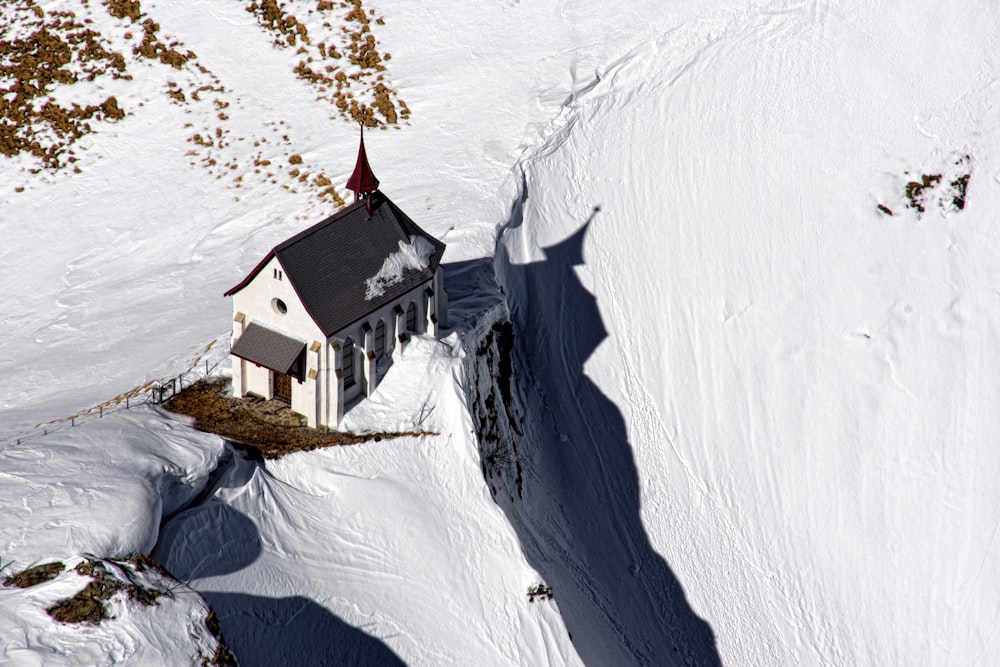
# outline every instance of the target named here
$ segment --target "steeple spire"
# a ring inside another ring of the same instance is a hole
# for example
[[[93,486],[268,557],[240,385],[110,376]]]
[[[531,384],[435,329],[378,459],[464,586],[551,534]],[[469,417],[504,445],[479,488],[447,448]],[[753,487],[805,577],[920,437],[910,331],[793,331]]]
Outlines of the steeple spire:
[[[373,173],[369,164],[365,149],[363,135],[364,126],[362,123],[361,128],[361,136],[359,150],[356,165],[354,170],[347,182],[346,187],[355,193],[355,201],[365,198],[378,190],[379,181]]]

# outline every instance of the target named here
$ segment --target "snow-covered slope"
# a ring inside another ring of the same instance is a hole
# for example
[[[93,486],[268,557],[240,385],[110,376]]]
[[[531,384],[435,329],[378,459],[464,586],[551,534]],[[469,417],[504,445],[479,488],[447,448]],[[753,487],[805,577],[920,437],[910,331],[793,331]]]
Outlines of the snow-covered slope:
[[[73,571],[81,562],[110,557],[125,559],[136,553],[149,553],[158,541],[161,521],[192,501],[203,490],[223,451],[221,439],[197,432],[146,407],[118,413],[0,450],[0,504],[5,510],[0,526],[0,553],[4,578],[44,563],[64,563],[65,571],[54,580],[24,588],[0,587],[0,660],[13,665],[129,664],[144,665],[199,664],[212,658],[219,644],[205,624],[210,609],[198,594],[174,579],[138,563],[104,563],[113,582],[158,592],[159,597],[140,604],[124,592],[107,588],[106,619],[96,626],[90,621],[61,624],[49,616],[45,610],[84,591],[93,578]]]
[[[155,557],[204,595],[218,614],[227,640],[244,665],[294,664],[567,664],[576,658],[554,604],[528,604],[525,591],[540,579],[524,561],[515,535],[485,489],[469,436],[472,430],[459,385],[461,362],[456,335],[444,342],[415,339],[396,362],[369,403],[351,412],[348,425],[387,424],[387,428],[421,428],[439,435],[396,439],[298,454],[277,461],[255,462],[233,456],[208,497],[168,521]]]
[[[0,486],[15,519],[3,525],[0,557],[21,562],[152,546],[161,516],[193,499],[218,457],[227,462],[206,494],[166,523],[156,551],[216,606],[246,664],[273,662],[296,646],[303,661],[337,652],[376,662],[662,664],[992,664],[998,660],[995,537],[1000,508],[990,434],[996,430],[996,187],[997,13],[993,4],[786,2],[501,3],[461,6],[434,0],[364,7],[384,70],[365,71],[329,55],[330,43],[347,54],[362,22],[342,4],[290,0],[277,18],[241,3],[142,2],[139,20],[108,12],[129,3],[24,2],[0,10],[21,37],[66,8],[123,56],[125,79],[108,56],[95,80],[52,86],[54,103],[97,105],[113,94],[125,117],[92,120],[63,170],[34,173],[39,161],[27,154],[0,158],[0,262],[8,279],[0,303],[0,447],[16,470]],[[76,427],[45,425],[160,377],[180,374],[217,337],[223,352],[230,311],[221,294],[276,243],[334,210],[356,148],[355,126],[337,104],[340,87],[316,83],[323,64],[360,77],[351,94],[372,105],[379,74],[400,117],[367,137],[369,157],[387,195],[445,243],[456,336],[441,344],[422,340],[397,362],[376,400],[348,414],[351,428],[420,424],[442,435],[295,456],[274,465],[249,462],[151,409],[89,417]],[[84,509],[120,483],[130,501],[114,508],[114,522]],[[177,68],[142,46],[151,30],[164,48],[196,55]],[[507,370],[500,323],[508,306],[513,316],[514,366]],[[495,449],[473,437],[489,421],[517,447]],[[526,586],[552,584],[556,601],[529,605]],[[490,281],[496,230],[507,222],[496,260],[505,305]],[[263,623],[288,629],[270,642],[255,631]],[[966,175],[964,210],[951,210]],[[491,504],[492,486],[509,522]]]
[[[124,557],[136,552],[148,553],[158,541],[160,521],[189,504],[205,487],[224,450],[221,438],[192,430],[185,424],[169,419],[149,406],[122,411],[0,450],[0,477],[0,506],[5,507],[5,519],[0,525],[3,565],[19,570],[52,556],[59,557],[85,553]]]
[[[1000,427],[997,205],[998,161],[996,7],[884,2],[865,9],[809,2],[786,12],[743,11],[714,15],[645,44],[614,65],[552,125],[547,145],[526,161],[523,199],[504,238],[503,279],[515,316],[523,372],[529,375],[526,487],[535,499],[510,510],[543,574],[575,592],[560,598],[570,632],[610,616],[624,626],[579,649],[595,662],[658,661],[681,627],[688,629],[692,652],[707,662],[715,651],[725,664],[994,664],[1000,656],[995,530],[1000,516],[995,434]],[[907,182],[924,183],[923,174],[942,178],[916,198],[926,211],[907,205]],[[971,174],[963,211],[954,202],[962,176]],[[716,650],[698,617],[711,624]],[[688,594],[676,595],[675,576]]]

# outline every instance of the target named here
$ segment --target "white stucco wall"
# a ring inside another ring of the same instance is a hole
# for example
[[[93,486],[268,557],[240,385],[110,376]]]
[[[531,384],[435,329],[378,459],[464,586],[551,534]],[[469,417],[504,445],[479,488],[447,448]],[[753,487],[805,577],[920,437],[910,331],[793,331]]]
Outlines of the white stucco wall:
[[[269,369],[258,366],[250,362],[245,362],[243,366],[245,370],[244,377],[244,392],[251,392],[267,398],[271,398],[271,392],[270,373]],[[241,359],[234,357],[234,363],[239,363]]]
[[[330,337],[329,343],[336,341],[341,344],[349,337],[353,339],[356,350],[354,363],[356,384],[352,387],[344,387],[344,401],[352,400],[364,391],[365,375],[365,334],[363,329],[366,322],[371,328],[373,342],[378,320],[383,319],[386,326],[386,355],[391,355],[396,348],[396,342],[398,334],[394,309],[398,304],[404,312],[402,325],[405,329],[405,310],[411,301],[416,305],[417,317],[417,333],[423,333],[427,331],[426,318],[426,300],[423,293],[429,284],[434,285],[432,281],[411,290],[395,301],[377,310],[365,317],[340,330]],[[435,289],[435,299],[439,292]]]
[[[256,322],[309,344],[314,340],[323,341],[325,337],[302,305],[286,275],[280,280],[273,278],[275,269],[284,272],[276,256],[270,260],[251,282],[233,296],[234,311],[246,313],[247,323]],[[278,314],[271,305],[274,298],[282,300],[287,306],[287,314]]]
[[[316,381],[308,377],[310,370],[319,371],[317,367],[317,355],[308,350],[314,341],[323,341],[325,337],[301,303],[278,260],[274,256],[260,271],[249,284],[233,295],[234,313],[244,313],[243,325],[234,321],[234,339],[253,322],[265,326],[291,338],[300,340],[307,346],[305,376],[302,381],[292,379],[292,409],[307,416],[313,426],[316,422]],[[244,391],[258,394],[267,398],[271,397],[271,371],[249,362],[243,362],[244,375],[242,385]],[[275,299],[279,299],[286,305],[286,311],[283,315],[273,305]],[[241,360],[233,356],[234,380]]]
[[[435,293],[435,297],[437,301],[437,309],[440,327],[445,327],[449,326],[448,309],[447,293],[444,286],[444,271],[439,267],[436,272],[433,281]]]

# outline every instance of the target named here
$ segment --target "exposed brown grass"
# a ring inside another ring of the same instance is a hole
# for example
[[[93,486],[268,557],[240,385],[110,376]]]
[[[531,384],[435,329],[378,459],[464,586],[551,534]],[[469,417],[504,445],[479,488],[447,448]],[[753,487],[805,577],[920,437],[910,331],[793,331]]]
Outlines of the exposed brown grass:
[[[349,10],[343,17],[338,33],[328,21],[323,22],[319,32],[328,32],[316,41],[305,23],[289,11],[290,3],[284,4],[274,0],[252,0],[245,9],[255,15],[260,25],[273,34],[274,44],[281,48],[296,47],[296,53],[303,56],[293,69],[297,77],[310,83],[321,93],[317,99],[329,101],[337,110],[338,115],[369,127],[398,126],[399,121],[409,118],[410,110],[385,80],[386,63],[391,59],[391,54],[381,51],[371,26],[385,24],[381,16],[375,16],[375,9],[366,9],[362,0],[343,0],[335,5]],[[333,2],[321,0],[307,14],[330,12],[336,8]],[[355,70],[348,75],[347,69]]]
[[[212,656],[204,656],[202,660],[203,667],[237,667],[238,663],[226,644],[223,638],[218,620],[214,610],[210,611],[205,620],[206,627],[212,635],[218,642],[216,650]]]
[[[35,156],[48,169],[62,168],[72,154],[70,146],[92,130],[91,120],[113,121],[125,117],[115,97],[107,97],[103,102],[82,106],[76,103],[65,105],[53,102],[51,95],[57,88],[107,75],[117,78],[128,78],[124,55],[108,48],[101,35],[80,22],[72,12],[64,11],[46,13],[32,0],[22,0],[12,7],[18,26],[32,31],[25,37],[18,37],[16,31],[0,32],[0,102],[0,153],[11,157],[25,152]]]
[[[6,587],[28,588],[45,582],[53,579],[65,570],[65,564],[61,562],[51,562],[35,566],[5,577],[3,584]]]
[[[193,51],[188,50],[183,53],[175,49],[176,43],[166,44],[159,40],[157,33],[160,28],[159,24],[147,17],[142,23],[144,33],[142,42],[134,48],[134,53],[149,59],[155,59],[176,69],[181,69],[189,60],[193,60],[196,56]]]
[[[303,426],[285,426],[266,421],[248,407],[245,401],[222,396],[227,384],[225,380],[206,381],[202,380],[186,388],[165,404],[166,409],[194,418],[195,427],[247,445],[258,451],[265,459],[275,459],[289,453],[328,447],[359,444],[365,442],[409,436],[437,435],[431,432],[402,432],[352,433],[314,429]]]
[[[162,91],[187,114],[200,102],[214,104],[213,118],[197,125],[190,123],[190,165],[208,170],[214,177],[228,179],[235,188],[247,187],[255,174],[273,185],[282,185],[273,174],[264,176],[257,163],[281,160],[296,153],[284,127],[283,144],[251,157],[255,164],[251,167],[245,156],[231,149],[237,142],[252,141],[256,147],[267,141],[266,137],[234,137],[229,119],[239,112],[239,104],[213,72],[199,62],[195,54],[162,32],[156,17],[144,12],[140,0],[101,0],[100,4],[83,1],[77,11],[47,11],[37,0],[12,0],[4,5],[0,30],[0,155],[11,157],[26,153],[37,158],[37,168],[26,166],[33,174],[43,169],[80,171],[73,147],[81,137],[100,128],[99,123],[119,121],[127,115],[123,104],[114,96],[76,102],[63,102],[68,96],[58,90],[82,81],[93,81],[103,76],[131,80],[130,70],[138,60],[151,60],[185,72]],[[307,26],[275,0],[261,0],[256,8],[263,26],[281,36],[280,46],[304,49],[306,64],[318,59],[316,75],[326,77],[323,86],[353,95],[348,89],[364,79],[328,76],[322,67],[327,62],[351,62],[333,32],[344,23],[356,20],[344,17],[334,26],[327,25],[330,45],[313,46]],[[347,97],[340,102],[345,117],[367,118],[366,124],[401,117],[391,91],[377,91],[372,87],[370,109]],[[113,49],[108,36],[91,29],[95,12],[104,12],[121,22],[118,27],[131,45],[124,53]],[[290,187],[310,190],[319,200],[342,209],[346,202],[332,183],[308,182],[300,186],[289,182]],[[353,59],[375,64],[368,39],[365,48]],[[326,177],[317,165],[309,169],[313,177]],[[336,5],[347,10],[353,5],[343,2]],[[344,75],[332,65],[330,71]],[[314,16],[319,7],[307,11]],[[327,12],[336,9],[330,2]]]
[[[923,174],[920,181],[911,181],[906,184],[905,189],[905,195],[909,202],[907,206],[916,210],[921,213],[925,213],[925,203],[923,200],[923,192],[927,189],[932,189],[941,181],[941,174]]]
[[[140,2],[137,0],[103,0],[109,13],[116,18],[122,19],[129,18],[133,23],[137,21],[142,14],[140,7]]]

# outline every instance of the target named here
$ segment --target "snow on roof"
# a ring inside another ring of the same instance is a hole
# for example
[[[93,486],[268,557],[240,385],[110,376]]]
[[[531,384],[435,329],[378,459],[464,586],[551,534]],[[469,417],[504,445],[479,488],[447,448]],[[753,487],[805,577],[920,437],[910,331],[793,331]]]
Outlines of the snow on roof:
[[[402,281],[405,274],[408,270],[423,271],[427,269],[435,249],[433,245],[423,237],[417,236],[411,236],[408,243],[398,242],[399,250],[386,257],[378,273],[365,281],[366,288],[365,299],[371,300],[384,295],[388,288]]]

